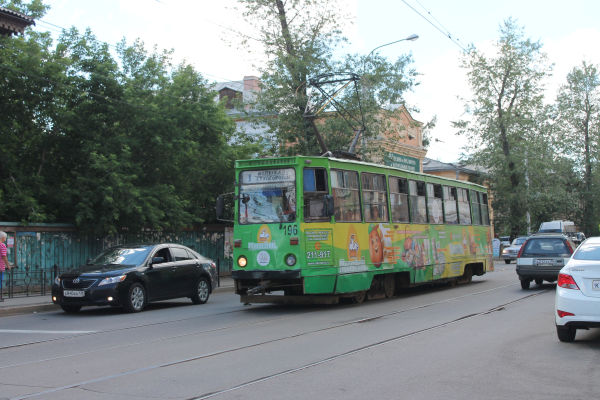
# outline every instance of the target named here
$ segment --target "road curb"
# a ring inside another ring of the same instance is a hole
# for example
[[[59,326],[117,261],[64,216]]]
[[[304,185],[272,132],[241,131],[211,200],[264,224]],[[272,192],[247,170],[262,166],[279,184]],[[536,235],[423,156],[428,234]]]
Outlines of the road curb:
[[[25,314],[41,312],[55,311],[60,310],[60,306],[53,303],[42,303],[38,304],[22,305],[8,306],[0,307],[0,318],[3,317]],[[233,286],[225,286],[223,287],[218,287],[213,290],[213,293],[221,293],[234,292]]]
[[[58,305],[51,303],[49,304],[42,304],[21,306],[7,307],[0,310],[0,317],[4,317],[17,315],[24,314],[42,312],[59,310],[60,308]]]

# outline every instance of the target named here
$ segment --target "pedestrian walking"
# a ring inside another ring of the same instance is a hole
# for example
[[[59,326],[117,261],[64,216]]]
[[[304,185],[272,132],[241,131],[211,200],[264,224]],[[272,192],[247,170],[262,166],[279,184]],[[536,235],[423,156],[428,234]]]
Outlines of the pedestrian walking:
[[[7,249],[5,244],[6,238],[7,240],[7,235],[4,231],[0,231],[0,302],[4,301],[3,296],[3,276],[5,270],[9,270],[13,267],[9,263],[7,257]]]

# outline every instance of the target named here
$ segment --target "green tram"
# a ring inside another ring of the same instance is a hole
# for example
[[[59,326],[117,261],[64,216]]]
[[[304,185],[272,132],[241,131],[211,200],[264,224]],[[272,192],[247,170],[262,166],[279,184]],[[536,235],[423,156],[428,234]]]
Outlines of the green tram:
[[[365,298],[391,297],[399,288],[434,282],[470,282],[473,275],[481,275],[493,269],[487,189],[480,185],[363,162],[337,158],[297,156],[236,161],[235,213],[233,236],[233,277],[236,291],[243,303],[319,303],[332,304],[343,300],[361,303]]]

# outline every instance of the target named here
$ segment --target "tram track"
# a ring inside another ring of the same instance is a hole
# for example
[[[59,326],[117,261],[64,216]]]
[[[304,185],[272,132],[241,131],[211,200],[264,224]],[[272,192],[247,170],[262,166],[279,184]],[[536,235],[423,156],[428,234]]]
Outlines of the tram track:
[[[352,325],[370,322],[375,320],[458,300],[491,292],[515,285],[509,284],[475,292],[414,306],[339,323],[317,329],[307,330],[293,334],[241,346],[231,347],[213,352],[198,354],[193,356],[124,371],[45,390],[25,396],[14,398],[19,399],[33,398],[91,384],[159,369],[165,368],[245,350],[294,339],[308,335],[338,329]],[[351,349],[304,365],[296,368],[283,370],[258,379],[236,384],[219,391],[201,394],[191,398],[199,400],[209,398],[282,376],[313,367],[392,342],[400,340],[493,312],[501,310],[510,305],[547,292],[543,290],[526,295],[477,313],[469,314],[444,322]],[[182,337],[201,334],[230,329],[238,329],[247,326],[254,326],[296,317],[300,314],[296,313],[292,316],[285,316],[205,330],[178,335],[172,335],[145,341],[114,346],[109,349],[140,345]],[[81,352],[6,366],[0,368],[23,366],[98,352],[106,351],[107,347],[87,352]],[[132,327],[109,330],[100,333],[106,333],[173,322],[174,321],[164,321],[160,323],[142,324]],[[240,310],[221,314],[246,311]],[[308,310],[307,313],[320,311]],[[194,318],[186,318],[178,320],[188,320]]]

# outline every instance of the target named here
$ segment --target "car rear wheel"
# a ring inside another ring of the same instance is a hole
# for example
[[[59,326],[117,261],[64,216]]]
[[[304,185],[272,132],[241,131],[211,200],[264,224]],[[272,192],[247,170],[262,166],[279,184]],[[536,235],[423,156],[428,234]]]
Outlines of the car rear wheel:
[[[576,329],[568,326],[562,326],[556,325],[556,329],[558,338],[561,342],[573,342],[575,338],[576,334]]]
[[[144,287],[139,283],[133,283],[130,287],[128,291],[128,295],[124,303],[124,307],[125,311],[132,313],[142,311],[146,304],[146,292]]]
[[[209,297],[210,293],[210,288],[207,278],[201,277],[198,282],[196,287],[196,291],[191,299],[194,304],[202,304],[206,303]]]
[[[506,264],[510,264],[511,260],[510,259],[506,259],[504,260]]]
[[[536,285],[541,286],[543,283],[543,279],[536,279],[535,281]]]
[[[64,312],[69,313],[76,313],[80,311],[81,307],[82,306],[72,305],[61,305],[61,309],[62,308]]]
[[[526,290],[529,289],[531,280],[527,279],[523,279],[519,282],[521,282],[521,285],[522,289]]]

